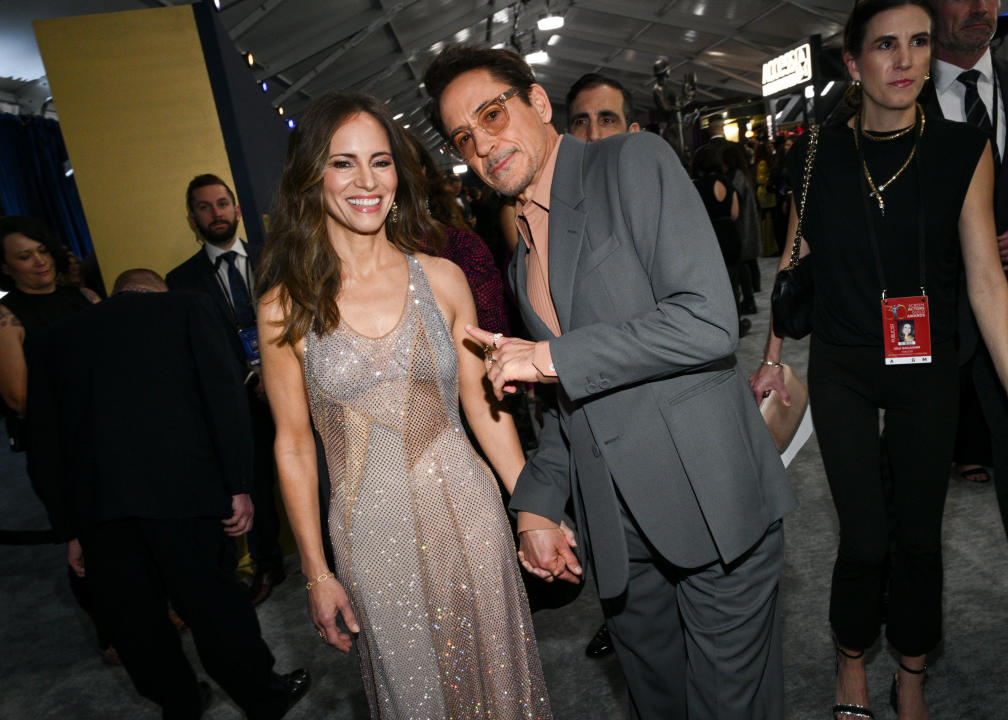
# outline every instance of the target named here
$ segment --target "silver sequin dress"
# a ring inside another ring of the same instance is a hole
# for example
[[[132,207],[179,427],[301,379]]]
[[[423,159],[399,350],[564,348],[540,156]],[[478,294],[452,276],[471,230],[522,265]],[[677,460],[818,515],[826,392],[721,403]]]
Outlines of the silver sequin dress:
[[[528,606],[508,522],[495,478],[473,449],[461,427],[458,408],[457,361],[454,343],[419,263],[408,255],[409,289],[401,319],[394,329],[378,339],[360,335],[343,323],[330,335],[307,334],[305,346],[305,377],[313,420],[323,439],[332,486],[328,515],[336,575],[347,591],[361,628],[356,644],[372,719],[509,719],[551,717]]]

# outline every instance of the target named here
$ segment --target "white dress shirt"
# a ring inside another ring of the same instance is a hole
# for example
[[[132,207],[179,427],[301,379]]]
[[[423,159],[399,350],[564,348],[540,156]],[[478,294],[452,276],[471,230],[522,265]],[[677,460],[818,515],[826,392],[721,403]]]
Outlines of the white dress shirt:
[[[998,85],[999,92],[995,93],[994,72],[990,50],[989,48],[972,68],[963,68],[935,58],[932,75],[935,88],[944,117],[950,121],[965,122],[965,85],[956,79],[964,70],[974,69],[980,72],[977,84],[978,92],[986,107],[993,125],[992,102],[996,104],[997,120],[996,124],[997,136],[997,145],[996,150],[999,158],[1004,154],[1006,130],[1006,119],[1004,102],[1002,96],[1006,89]]]
[[[211,263],[216,269],[216,273],[219,284],[232,307],[234,303],[231,294],[228,276],[228,262],[222,259],[218,267],[217,262],[218,257],[231,250],[236,251],[235,265],[245,282],[250,298],[255,298],[251,281],[252,277],[251,269],[244,243],[236,237],[233,244],[230,248],[222,249],[211,243],[204,241],[203,246]]]

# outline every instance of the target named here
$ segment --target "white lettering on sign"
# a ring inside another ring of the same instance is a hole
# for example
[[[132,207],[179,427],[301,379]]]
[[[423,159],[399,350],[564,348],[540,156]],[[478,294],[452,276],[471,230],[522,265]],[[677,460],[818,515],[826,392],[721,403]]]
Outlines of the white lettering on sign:
[[[812,80],[812,63],[811,46],[808,42],[763,64],[762,85],[763,95],[767,96]]]

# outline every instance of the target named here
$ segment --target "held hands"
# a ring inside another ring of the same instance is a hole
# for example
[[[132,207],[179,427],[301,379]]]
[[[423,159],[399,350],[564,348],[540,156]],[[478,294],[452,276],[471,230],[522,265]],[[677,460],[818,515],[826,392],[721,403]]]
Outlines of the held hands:
[[[335,623],[337,616],[342,616],[343,622],[351,633],[359,633],[360,629],[350,605],[348,597],[342,585],[331,574],[327,573],[327,579],[320,581],[314,580],[308,590],[309,615],[323,641],[345,653],[349,652],[352,644],[352,637]]]
[[[571,549],[577,545],[573,533],[563,522],[558,526],[524,530],[519,533],[519,546],[518,557],[526,571],[548,582],[558,579],[577,584],[583,570]]]
[[[232,495],[232,516],[221,521],[226,535],[233,537],[237,537],[246,533],[253,527],[254,506],[249,493]]]
[[[78,539],[75,538],[67,542],[67,562],[79,579],[85,577],[85,572],[84,557],[81,545]]]
[[[785,385],[783,367],[761,364],[759,368],[748,380],[758,406],[764,398],[768,397],[771,391],[777,391],[785,405],[790,407],[792,402],[791,397]]]
[[[1006,271],[1008,271],[1008,231],[997,235],[997,242],[1000,259],[1002,263],[1002,268]]]
[[[507,337],[467,325],[465,330],[484,347],[487,376],[493,387],[494,394],[498,400],[502,400],[504,395],[516,392],[518,382],[557,382],[556,378],[544,376],[532,362],[537,343],[513,337]]]

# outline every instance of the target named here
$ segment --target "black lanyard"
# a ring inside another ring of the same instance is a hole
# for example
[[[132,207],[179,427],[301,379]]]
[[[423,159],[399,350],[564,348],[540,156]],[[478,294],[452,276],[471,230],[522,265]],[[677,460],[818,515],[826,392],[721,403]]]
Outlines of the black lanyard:
[[[875,216],[868,199],[872,192],[864,172],[866,165],[860,140],[857,136],[861,129],[860,122],[856,122],[854,130],[855,134],[855,144],[859,166],[858,173],[860,179],[861,195],[868,234],[872,247],[882,299],[885,302],[888,288],[883,268],[875,224]],[[923,133],[921,129],[916,141],[917,149],[914,159],[914,166],[917,176],[918,202],[918,230],[919,284],[922,296],[926,296],[926,251],[925,235],[926,229],[926,219],[924,205],[923,176],[920,160],[920,141]]]

